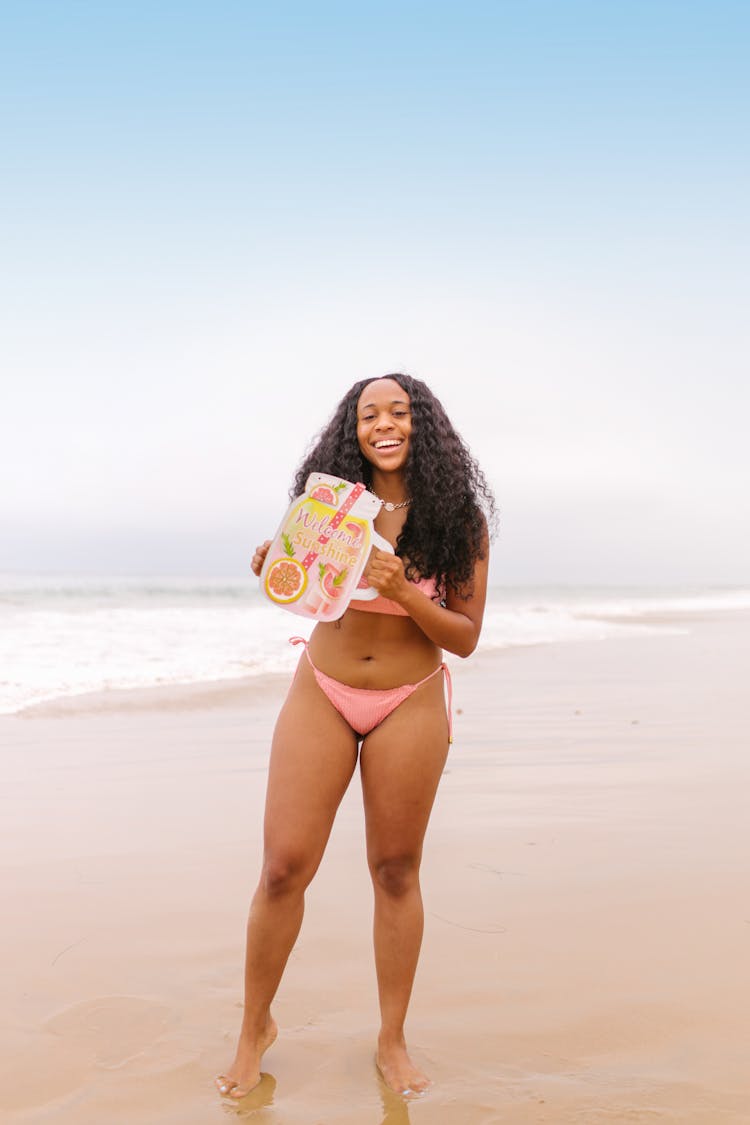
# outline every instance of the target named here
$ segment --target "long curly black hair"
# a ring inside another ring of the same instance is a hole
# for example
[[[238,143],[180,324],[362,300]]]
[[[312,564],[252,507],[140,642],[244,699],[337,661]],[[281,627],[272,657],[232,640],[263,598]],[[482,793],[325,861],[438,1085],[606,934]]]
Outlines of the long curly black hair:
[[[494,532],[497,518],[494,497],[483,473],[448,418],[441,403],[422,380],[402,374],[382,376],[393,380],[409,395],[412,423],[409,454],[405,469],[406,487],[412,502],[396,545],[396,553],[406,561],[406,577],[435,576],[439,586],[469,597],[474,563],[486,555],[488,539]],[[319,433],[297,471],[290,492],[291,499],[302,493],[309,473],[319,471],[370,486],[372,467],[360,451],[357,436],[357,405],[363,389],[376,380],[371,378],[356,382],[341,400],[327,425]]]

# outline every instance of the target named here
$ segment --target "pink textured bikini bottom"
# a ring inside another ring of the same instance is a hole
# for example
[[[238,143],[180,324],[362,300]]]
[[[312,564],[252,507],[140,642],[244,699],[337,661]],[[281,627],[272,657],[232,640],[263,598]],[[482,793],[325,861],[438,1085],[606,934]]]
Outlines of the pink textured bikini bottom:
[[[419,687],[443,670],[446,679],[448,698],[449,743],[452,742],[452,683],[448,666],[443,663],[417,683],[405,684],[389,689],[372,689],[358,688],[342,683],[319,670],[313,663],[304,638],[297,636],[290,638],[290,644],[304,644],[308,661],[314,673],[317,683],[336,709],[357,734],[364,736],[375,728]]]

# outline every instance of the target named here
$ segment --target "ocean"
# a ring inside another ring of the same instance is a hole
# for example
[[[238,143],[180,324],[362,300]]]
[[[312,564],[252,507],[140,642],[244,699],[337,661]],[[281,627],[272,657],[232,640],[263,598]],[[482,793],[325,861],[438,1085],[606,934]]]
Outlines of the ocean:
[[[313,625],[266,602],[255,579],[109,578],[0,577],[0,714],[17,713],[37,703],[111,689],[140,689],[158,686],[203,683],[291,671],[300,655],[287,641],[292,634],[308,635]],[[479,651],[534,644],[566,643],[614,636],[688,630],[691,614],[750,608],[750,588],[501,587],[490,588]]]

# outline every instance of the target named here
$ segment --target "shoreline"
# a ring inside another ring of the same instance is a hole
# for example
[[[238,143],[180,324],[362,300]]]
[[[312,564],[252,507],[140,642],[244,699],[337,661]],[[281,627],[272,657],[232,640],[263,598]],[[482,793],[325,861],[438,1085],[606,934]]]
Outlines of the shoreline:
[[[0,661],[6,672],[0,684],[0,715],[62,714],[77,711],[159,705],[195,707],[199,695],[210,706],[270,682],[267,678],[292,673],[296,662],[287,640],[294,630],[293,619],[265,602],[257,590],[166,578],[157,583],[134,580],[110,588],[82,580],[75,588],[56,583],[31,587],[22,598],[0,585]],[[612,636],[690,628],[689,623],[750,612],[750,589],[705,587],[494,587],[489,588],[480,652],[542,644],[573,643]]]
[[[16,711],[0,714],[0,721],[9,718],[62,718],[71,715],[111,712],[214,709],[223,706],[250,705],[270,692],[275,695],[279,686],[290,682],[293,670],[213,680],[203,680],[123,688],[110,688],[59,696],[26,705]],[[723,620],[744,618],[750,622],[750,610],[732,609],[697,609],[691,612],[662,610],[631,615],[616,613],[580,613],[582,620],[635,627],[630,635],[623,633],[594,640],[584,637],[561,640],[533,641],[476,651],[468,660],[484,659],[533,648],[605,643],[671,635],[676,627],[687,631],[691,625]],[[449,657],[452,674],[465,662]],[[638,626],[652,627],[653,632],[640,632]]]
[[[31,719],[40,718],[62,718],[75,715],[172,710],[208,710],[237,705],[251,707],[290,680],[292,674],[285,672],[271,672],[258,675],[208,681],[200,681],[130,688],[114,688],[58,697],[25,706],[21,710],[0,716],[0,720],[7,718]]]

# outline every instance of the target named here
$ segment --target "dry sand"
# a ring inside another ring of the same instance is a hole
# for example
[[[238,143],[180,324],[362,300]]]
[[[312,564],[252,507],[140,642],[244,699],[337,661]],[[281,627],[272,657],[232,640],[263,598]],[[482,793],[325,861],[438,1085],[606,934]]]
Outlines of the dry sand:
[[[261,815],[269,737],[285,684],[280,679],[219,689],[90,699],[0,720],[3,772],[1,805],[3,1016],[0,1038],[0,1120],[5,1123],[204,1125],[241,1115],[260,1125],[432,1125],[651,1123],[698,1125],[750,1122],[750,850],[748,718],[749,617],[737,614],[690,621],[686,633],[549,646],[476,657],[456,670],[456,737],[428,837],[424,870],[427,928],[408,1030],[415,1057],[437,1081],[428,1099],[407,1106],[379,1084],[372,1061],[377,1008],[370,944],[370,900],[357,780],[345,798],[323,866],[309,892],[306,920],[275,1007],[283,1034],[265,1062],[269,1072],[257,1093],[238,1106],[222,1104],[211,1077],[229,1063],[239,1022],[244,923],[259,864]]]

